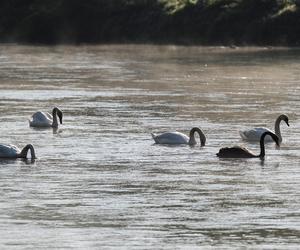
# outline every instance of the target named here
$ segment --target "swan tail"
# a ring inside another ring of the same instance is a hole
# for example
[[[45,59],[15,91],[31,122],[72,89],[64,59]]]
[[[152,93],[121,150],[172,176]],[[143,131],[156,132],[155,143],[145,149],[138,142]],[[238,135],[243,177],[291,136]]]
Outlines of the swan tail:
[[[156,139],[157,136],[153,133],[151,133],[151,135],[153,139],[155,142],[156,144],[157,142],[157,137]]]
[[[241,137],[243,140],[247,140],[248,138],[245,133],[245,131],[239,131],[239,133]]]

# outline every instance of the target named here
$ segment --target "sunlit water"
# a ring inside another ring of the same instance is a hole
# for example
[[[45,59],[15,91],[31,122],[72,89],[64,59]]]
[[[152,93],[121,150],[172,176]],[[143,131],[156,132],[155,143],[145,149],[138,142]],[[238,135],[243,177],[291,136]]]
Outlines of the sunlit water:
[[[28,143],[34,144],[38,158],[34,163],[17,160],[0,161],[0,249],[174,249],[227,248],[298,249],[300,242],[300,86],[300,50],[257,48],[208,48],[165,46],[141,46],[43,47],[9,46],[1,45],[0,50],[0,125],[1,142],[15,144],[21,148]],[[290,128],[283,123],[281,127],[284,141],[280,149],[276,149],[273,143],[266,145],[266,157],[264,163],[258,159],[236,160],[220,160],[215,155],[221,146],[244,145],[259,154],[258,143],[247,144],[240,139],[238,131],[244,128],[264,125],[273,129],[276,117],[282,112],[290,117]],[[177,130],[186,133],[194,126],[200,127],[207,136],[207,144],[204,148],[184,146],[173,147],[154,145],[150,133]],[[63,123],[56,132],[51,129],[38,130],[28,127],[28,119],[37,110],[50,112],[55,105],[64,111]]]

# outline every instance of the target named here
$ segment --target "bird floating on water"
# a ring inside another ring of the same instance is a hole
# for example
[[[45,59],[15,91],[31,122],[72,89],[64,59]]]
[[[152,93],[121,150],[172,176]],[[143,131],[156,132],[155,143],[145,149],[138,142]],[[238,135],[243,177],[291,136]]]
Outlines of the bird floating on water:
[[[156,144],[170,144],[174,145],[179,144],[185,144],[194,145],[197,143],[195,137],[195,132],[199,133],[200,141],[201,146],[205,146],[206,140],[206,138],[203,132],[199,128],[195,127],[190,130],[189,137],[186,135],[182,133],[176,131],[174,132],[166,132],[159,135],[152,133],[151,134]]]
[[[266,136],[268,135],[274,140],[278,147],[279,145],[279,140],[278,136],[271,132],[267,131],[262,134],[260,140],[260,154],[258,155],[256,155],[250,151],[246,148],[239,146],[229,147],[221,148],[217,154],[216,155],[221,158],[253,158],[255,157],[263,159],[265,155],[265,148],[264,141]]]
[[[59,121],[61,125],[62,123],[63,114],[62,112],[59,108],[55,107],[54,109],[53,107],[52,115],[48,113],[46,113],[39,111],[33,114],[30,120],[29,121],[30,126],[33,127],[45,128],[47,127],[58,128],[58,121],[57,116],[59,117]]]
[[[259,141],[263,133],[268,131],[273,133],[270,129],[263,127],[257,127],[252,129],[241,131],[239,131],[239,133],[243,140],[250,141]],[[285,121],[288,127],[289,125],[289,120],[287,116],[283,114],[279,116],[278,117],[275,122],[275,133],[278,137],[279,141],[280,144],[282,142],[282,138],[280,129],[280,125],[281,121]],[[265,139],[266,142],[271,142],[273,139],[269,136],[268,135]]]
[[[12,145],[0,144],[0,158],[6,158],[13,159],[20,158],[27,159],[27,154],[29,149],[31,153],[31,159],[36,159],[35,151],[33,146],[32,144],[28,144],[21,150],[17,147],[14,145]]]

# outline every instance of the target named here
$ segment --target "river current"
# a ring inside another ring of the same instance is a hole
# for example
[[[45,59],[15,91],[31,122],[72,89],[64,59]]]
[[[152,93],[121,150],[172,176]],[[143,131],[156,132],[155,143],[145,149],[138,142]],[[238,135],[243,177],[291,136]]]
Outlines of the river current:
[[[35,47],[31,46],[0,45],[0,125],[1,143],[14,144],[21,148],[30,142],[34,145],[37,157],[36,162],[17,160],[0,160],[0,249],[7,249],[255,249],[299,249],[300,242],[300,50],[283,48],[243,48],[125,45]],[[242,141],[238,130],[262,125],[273,130],[275,120],[280,113],[289,116],[289,128],[283,121],[281,128],[283,142],[279,150],[273,143],[266,144],[266,156],[264,161],[257,159],[218,159],[215,154],[224,146],[242,145],[259,154],[259,144]],[[150,133],[158,133],[175,130],[188,134],[192,127],[200,127],[208,139],[205,147],[155,145]],[[63,111],[63,124],[57,129],[30,129],[28,121],[33,113],[39,110],[50,113],[55,105]]]

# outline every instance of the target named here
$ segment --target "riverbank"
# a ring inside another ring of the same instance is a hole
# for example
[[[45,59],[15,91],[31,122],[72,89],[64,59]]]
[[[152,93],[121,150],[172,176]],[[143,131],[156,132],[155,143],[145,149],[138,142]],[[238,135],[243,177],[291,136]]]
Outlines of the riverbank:
[[[25,1],[5,1],[0,4],[0,42],[9,42],[49,44],[71,43],[75,44],[88,43],[162,43],[212,45],[262,45],[285,46],[299,46],[300,34],[300,8],[296,1],[256,0],[180,0],[135,0],[130,1],[120,0],[113,0],[109,1],[97,0],[86,2],[78,0],[36,1],[29,0]]]

